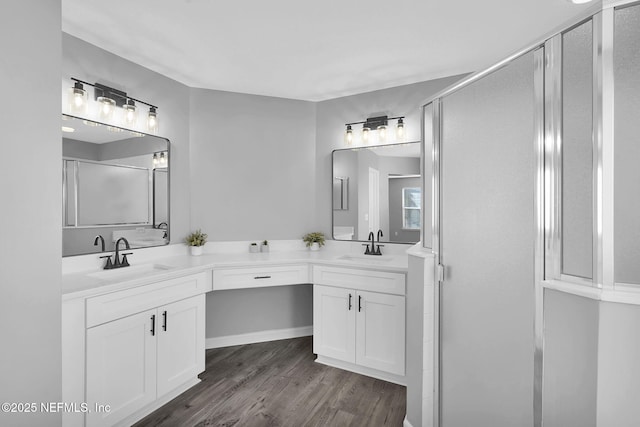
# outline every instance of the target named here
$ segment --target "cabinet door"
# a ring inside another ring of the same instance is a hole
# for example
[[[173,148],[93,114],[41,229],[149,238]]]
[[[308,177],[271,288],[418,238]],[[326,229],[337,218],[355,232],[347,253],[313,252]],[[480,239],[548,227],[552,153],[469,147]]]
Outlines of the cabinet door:
[[[357,311],[356,322],[356,364],[404,376],[405,370],[405,298],[401,296],[358,291],[355,306]]]
[[[356,307],[355,302],[356,298],[355,291],[348,289],[314,285],[314,353],[320,355],[354,363],[355,359],[355,313]]]
[[[205,295],[199,295],[158,308],[157,339],[158,352],[157,363],[157,395],[160,397],[184,383],[197,377],[200,372],[204,371],[205,363],[204,359],[205,355],[204,331],[205,323]]]
[[[86,391],[87,402],[91,411],[87,413],[87,426],[102,426],[113,425],[156,399],[156,344],[157,324],[152,324],[157,310],[149,310],[144,312],[113,321],[87,330],[87,377]],[[95,405],[110,405],[110,411],[95,411]]]

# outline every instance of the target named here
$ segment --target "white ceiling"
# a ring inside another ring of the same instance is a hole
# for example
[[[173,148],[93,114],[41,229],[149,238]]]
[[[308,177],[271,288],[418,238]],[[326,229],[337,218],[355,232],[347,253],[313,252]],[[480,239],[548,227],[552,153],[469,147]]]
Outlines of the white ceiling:
[[[62,0],[62,25],[63,31],[192,87],[196,87],[315,101],[480,70],[535,41],[582,12],[589,5],[574,5],[565,0],[349,0],[226,0]]]

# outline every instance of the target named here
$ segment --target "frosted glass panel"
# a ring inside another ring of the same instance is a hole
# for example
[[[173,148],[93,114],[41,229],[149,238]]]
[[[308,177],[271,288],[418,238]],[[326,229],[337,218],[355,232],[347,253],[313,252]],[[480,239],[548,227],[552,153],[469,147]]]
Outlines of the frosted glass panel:
[[[615,85],[615,218],[615,282],[640,284],[640,220],[640,51],[640,5],[615,11],[614,71]]]
[[[593,83],[592,22],[589,21],[562,35],[562,68],[563,114],[562,129],[562,273],[585,278],[592,278],[593,192],[593,184],[592,167],[593,163],[592,122],[592,87]]]
[[[528,53],[501,69],[442,99],[442,142],[441,253],[445,271],[445,280],[441,289],[441,414],[443,427],[472,426],[510,426],[529,427],[533,425],[534,307],[534,183],[535,171],[534,142],[534,53]]]
[[[424,107],[424,128],[423,132],[424,136],[424,145],[423,149],[424,155],[424,162],[422,174],[423,176],[423,191],[424,195],[423,200],[424,206],[422,215],[423,247],[432,249],[432,185],[433,181],[432,174],[433,163],[432,158],[433,136],[433,126],[432,122],[433,118],[433,104],[429,104]]]

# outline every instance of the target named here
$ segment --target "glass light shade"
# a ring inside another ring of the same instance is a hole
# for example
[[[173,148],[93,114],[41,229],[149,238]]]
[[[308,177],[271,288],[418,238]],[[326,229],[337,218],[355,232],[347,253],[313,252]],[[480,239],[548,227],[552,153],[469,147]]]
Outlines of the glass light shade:
[[[76,114],[81,115],[86,114],[88,106],[88,98],[87,91],[83,89],[83,84],[76,82],[74,86],[69,89],[69,110],[72,114]]]
[[[99,118],[104,121],[112,121],[116,107],[116,103],[113,99],[106,97],[98,97],[97,99],[99,107]]]
[[[370,129],[367,127],[363,127],[362,132],[362,139],[364,143],[368,143],[369,142],[370,134]]]
[[[148,114],[147,123],[147,127],[149,132],[152,133],[156,133],[158,130],[159,126],[157,112],[155,107],[151,107]]]
[[[401,117],[398,121],[396,129],[396,137],[397,141],[404,141],[405,137],[405,132],[404,123],[402,118]]]
[[[353,131],[351,125],[347,125],[347,128],[345,133],[345,137],[344,139],[345,145],[350,146],[353,144]]]
[[[158,165],[159,161],[157,154],[158,153],[154,153],[153,156],[153,165],[156,166]]]
[[[166,165],[166,157],[164,152],[163,151],[160,155],[159,163],[162,165]]]
[[[385,125],[381,125],[377,127],[378,135],[378,141],[382,143],[382,142],[386,142],[387,134],[387,126]]]
[[[123,106],[123,122],[125,125],[133,127],[137,121],[137,113],[135,104],[132,100],[128,100]]]

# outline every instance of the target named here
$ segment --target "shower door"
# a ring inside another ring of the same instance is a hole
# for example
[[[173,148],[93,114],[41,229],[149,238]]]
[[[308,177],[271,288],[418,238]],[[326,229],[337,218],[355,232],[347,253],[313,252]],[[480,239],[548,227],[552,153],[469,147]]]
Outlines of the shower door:
[[[440,183],[440,219],[439,252],[445,275],[440,290],[440,425],[444,427],[525,427],[533,425],[534,361],[534,256],[535,228],[534,217],[536,166],[535,80],[534,75],[536,52],[529,52],[487,75],[441,98]]]

